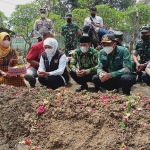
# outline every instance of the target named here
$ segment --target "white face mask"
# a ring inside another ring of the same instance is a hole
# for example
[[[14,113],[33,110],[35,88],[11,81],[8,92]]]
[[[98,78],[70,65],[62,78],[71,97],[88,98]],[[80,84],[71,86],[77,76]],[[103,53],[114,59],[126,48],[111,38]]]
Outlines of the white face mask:
[[[6,40],[3,41],[3,45],[6,49],[7,48],[10,46],[10,41]]]
[[[103,47],[104,51],[108,54],[109,54],[113,51],[113,47],[111,46],[105,46],[107,47]]]
[[[47,48],[46,50],[45,48],[45,51],[48,57],[49,56],[53,56],[54,50],[53,48],[49,49],[51,48]]]
[[[40,13],[42,14],[40,14],[42,18],[46,17],[46,14]]]
[[[90,50],[86,47],[80,47],[80,48],[82,52],[83,53],[89,52],[87,51]]]

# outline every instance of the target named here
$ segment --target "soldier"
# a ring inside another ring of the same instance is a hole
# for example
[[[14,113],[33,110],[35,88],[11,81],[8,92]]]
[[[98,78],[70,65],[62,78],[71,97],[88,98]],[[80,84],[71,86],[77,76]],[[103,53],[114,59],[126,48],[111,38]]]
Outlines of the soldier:
[[[141,77],[142,75],[142,71],[144,71],[150,59],[150,26],[146,25],[148,26],[143,26],[141,29],[141,40],[135,43],[134,48],[132,55],[133,60],[135,64],[135,69],[138,75],[138,77],[137,81],[142,81]],[[140,60],[138,60],[138,55],[140,58]]]
[[[100,87],[104,88],[108,90],[112,90],[120,88],[122,88],[123,94],[130,95],[130,92],[131,88],[136,81],[136,77],[133,73],[132,75],[133,68],[132,70],[132,64],[130,56],[130,54],[127,48],[120,46],[118,46],[117,47],[115,38],[113,34],[105,34],[102,39],[102,42],[103,48],[100,52],[100,53],[98,57],[98,64],[97,75],[94,75],[93,80],[92,78],[94,85],[95,83],[95,88],[97,91],[101,88]]]
[[[123,32],[121,31],[116,31],[115,30],[114,35],[116,39],[117,44],[118,46],[122,46],[123,38]]]
[[[45,32],[50,31],[53,33],[54,33],[54,29],[52,21],[50,19],[46,18],[46,9],[45,8],[41,8],[40,11],[41,18],[36,20],[34,24],[34,32],[38,40],[38,42],[42,41],[42,37]]]
[[[77,24],[72,22],[72,14],[68,13],[65,17],[66,21],[66,23],[62,25],[61,30],[61,35],[64,36],[65,51],[66,55],[68,55],[70,50],[72,50],[76,49],[77,45],[77,39],[80,34],[80,32],[79,28]]]

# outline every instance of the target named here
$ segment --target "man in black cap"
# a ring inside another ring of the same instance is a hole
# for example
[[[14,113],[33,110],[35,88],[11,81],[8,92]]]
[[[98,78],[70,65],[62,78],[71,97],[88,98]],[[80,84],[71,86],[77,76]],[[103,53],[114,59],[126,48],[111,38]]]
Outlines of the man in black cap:
[[[54,33],[54,29],[52,21],[50,19],[46,18],[46,9],[45,8],[41,8],[40,10],[40,14],[41,18],[37,19],[34,24],[34,31],[35,35],[38,40],[38,42],[42,41],[43,34],[46,32],[51,31],[53,33]]]
[[[100,17],[96,15],[97,10],[96,7],[91,7],[90,10],[90,14],[91,16],[86,18],[84,22],[84,25],[88,25],[91,24],[95,26],[96,27],[102,27],[103,25],[103,19]]]
[[[67,55],[70,53],[68,52],[77,48],[77,41],[79,34],[80,36],[80,31],[78,26],[77,24],[72,22],[72,14],[68,13],[67,15],[66,13],[65,20],[66,18],[66,23],[62,25],[61,30],[61,35],[64,36],[65,52],[66,56]]]
[[[142,78],[142,71],[144,71],[147,65],[150,60],[150,26],[146,25],[144,25],[141,29],[141,40],[139,40],[139,41],[135,43],[133,52],[132,53],[132,57],[135,64],[135,66],[138,76],[137,81],[142,81],[141,76]],[[141,58],[140,59],[140,60],[137,59]]]
[[[113,34],[107,34],[103,36],[102,41],[103,48],[100,52],[99,56],[98,57],[98,64],[97,75],[94,76],[92,80],[95,85],[95,89],[97,90],[101,89],[99,88],[101,87],[108,90],[112,90],[120,88],[122,88],[123,94],[130,95],[130,92],[131,88],[136,81],[136,77],[133,72],[132,66],[132,62],[130,56],[129,50],[126,48],[122,46],[117,46],[116,41],[116,40]]]
[[[92,78],[95,73],[96,75],[98,60],[98,51],[95,49],[91,47],[91,43],[90,38],[89,36],[81,36],[80,41],[80,49],[78,49],[73,53],[72,58],[70,64],[71,73],[70,74],[74,81],[81,85],[82,86],[77,89],[76,88],[76,92],[79,92],[85,89],[87,90],[88,88],[87,82],[92,82]]]

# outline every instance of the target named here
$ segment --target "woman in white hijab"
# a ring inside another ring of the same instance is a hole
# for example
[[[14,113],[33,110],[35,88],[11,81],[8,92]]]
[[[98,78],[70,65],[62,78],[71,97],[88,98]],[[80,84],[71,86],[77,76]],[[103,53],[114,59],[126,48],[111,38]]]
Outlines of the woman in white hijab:
[[[66,54],[65,56],[64,52],[58,50],[58,44],[56,40],[57,39],[51,38],[46,38],[48,39],[44,40],[44,45],[45,52],[43,52],[41,56],[40,61],[38,72],[38,79],[41,84],[49,88],[56,89],[59,87],[66,85],[66,84],[69,80],[69,75],[66,69],[66,65],[67,61]]]

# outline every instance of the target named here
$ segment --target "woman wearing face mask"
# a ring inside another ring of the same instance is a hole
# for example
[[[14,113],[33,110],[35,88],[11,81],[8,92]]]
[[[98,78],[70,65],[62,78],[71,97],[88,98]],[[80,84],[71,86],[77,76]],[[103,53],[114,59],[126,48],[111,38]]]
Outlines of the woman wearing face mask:
[[[73,54],[70,64],[71,73],[70,74],[74,81],[81,85],[77,90],[76,88],[76,92],[79,92],[86,89],[87,91],[88,87],[87,82],[92,82],[92,77],[96,74],[97,68],[98,61],[97,63],[98,57],[98,51],[95,49],[91,47],[91,43],[90,38],[89,36],[81,36],[80,41],[80,49],[77,49]]]
[[[100,52],[98,59],[98,66],[97,75],[94,76],[92,80],[95,85],[95,89],[98,90],[102,87],[103,88],[108,90],[112,90],[120,88],[122,88],[123,94],[130,95],[130,92],[131,88],[136,81],[136,77],[133,70],[129,50],[126,48],[122,46],[116,46],[116,40],[113,34],[107,34],[102,37],[102,42],[103,48]]]
[[[17,59],[17,54],[15,50],[11,49],[10,44],[10,38],[9,34],[5,32],[1,32],[0,35],[0,84],[3,84],[17,86],[26,86],[25,82],[24,81],[23,77],[19,76],[15,77],[9,76],[8,71],[8,66],[10,62],[12,59],[17,60],[18,58]],[[14,61],[14,63],[12,67],[16,65],[17,65],[17,61]]]
[[[34,32],[38,40],[38,42],[42,41],[43,34],[46,32],[51,31],[53,34],[54,32],[54,27],[52,21],[50,19],[46,18],[46,9],[45,8],[41,8],[40,10],[40,14],[41,18],[37,19],[34,24]]]
[[[46,38],[48,39],[44,40],[44,45],[45,52],[43,52],[41,56],[40,61],[38,72],[38,79],[41,84],[49,88],[53,89],[53,90],[58,88],[59,87],[63,86],[67,84],[69,80],[69,75],[66,69],[66,65],[67,61],[66,55],[61,51],[58,50],[58,44],[56,40],[57,39],[51,38]]]

